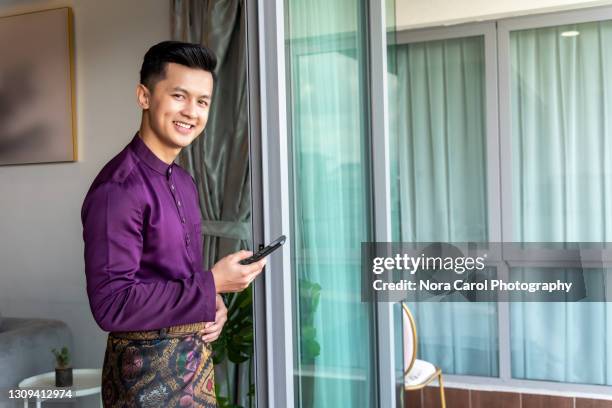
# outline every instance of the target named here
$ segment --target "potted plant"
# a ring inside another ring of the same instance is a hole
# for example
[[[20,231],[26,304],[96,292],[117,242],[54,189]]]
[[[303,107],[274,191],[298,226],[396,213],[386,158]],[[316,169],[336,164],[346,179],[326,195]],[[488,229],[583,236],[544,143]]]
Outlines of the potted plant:
[[[224,327],[220,337],[212,344],[215,367],[226,366],[223,371],[226,375],[225,382],[228,390],[223,391],[221,385],[221,378],[215,385],[215,389],[219,408],[244,408],[237,403],[240,399],[238,386],[240,379],[239,367],[243,364],[248,364],[249,382],[248,403],[247,407],[254,406],[255,389],[251,376],[253,369],[252,364],[253,346],[252,287],[250,286],[245,290],[238,293],[231,293],[226,298],[228,313],[228,320]],[[305,279],[300,279],[299,283],[300,321],[300,352],[301,364],[311,366],[314,372],[315,359],[320,353],[320,345],[316,338],[317,334],[314,322],[314,316],[319,304],[321,287],[318,283]],[[303,376],[301,381],[303,400],[303,407],[310,408],[314,406],[314,376]],[[233,370],[229,369],[228,364],[234,364]],[[233,372],[233,378],[229,377]]]
[[[52,349],[52,353],[54,354],[56,362],[55,375],[55,385],[58,387],[69,387],[73,385],[73,377],[72,368],[70,365],[70,357],[68,349],[65,345],[61,350]]]
[[[225,298],[228,311],[228,319],[219,338],[212,344],[213,350],[213,361],[216,368],[222,368],[222,372],[226,375],[225,381],[226,389],[222,391],[221,380],[215,384],[218,408],[244,408],[238,403],[241,399],[240,391],[241,369],[246,363],[248,372],[248,403],[247,407],[253,407],[255,391],[251,376],[253,369],[252,363],[253,347],[252,289],[250,285],[245,291],[228,294]]]
[[[319,305],[321,288],[319,284],[308,279],[299,278],[299,301],[300,333],[299,337],[300,345],[300,361],[301,365],[312,369],[312,375],[301,375],[301,394],[304,408],[312,408],[315,404],[314,398],[315,388],[315,359],[320,353],[320,345],[317,340],[317,333],[314,319],[316,311]]]

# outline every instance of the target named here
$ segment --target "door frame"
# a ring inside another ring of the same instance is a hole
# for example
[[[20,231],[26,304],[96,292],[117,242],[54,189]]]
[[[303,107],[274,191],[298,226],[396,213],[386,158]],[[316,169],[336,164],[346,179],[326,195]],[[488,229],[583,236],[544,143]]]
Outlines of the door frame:
[[[254,300],[256,399],[258,407],[282,408],[294,406],[295,401],[293,344],[295,340],[292,297],[293,290],[292,263],[290,172],[291,153],[289,149],[287,103],[289,95],[286,88],[285,63],[284,0],[247,1],[247,39],[249,128],[250,144],[253,243],[255,247],[284,234],[288,239],[282,251],[270,258],[262,277],[254,283]],[[372,190],[371,204],[373,209],[374,239],[380,242],[391,242],[390,211],[390,186],[388,170],[389,153],[387,115],[385,2],[364,0],[368,11],[367,56],[368,62],[367,73],[369,141],[371,158]],[[396,398],[403,388],[398,382],[395,364],[392,303],[373,304],[376,332],[374,340],[375,348],[376,407],[395,407],[403,398]]]

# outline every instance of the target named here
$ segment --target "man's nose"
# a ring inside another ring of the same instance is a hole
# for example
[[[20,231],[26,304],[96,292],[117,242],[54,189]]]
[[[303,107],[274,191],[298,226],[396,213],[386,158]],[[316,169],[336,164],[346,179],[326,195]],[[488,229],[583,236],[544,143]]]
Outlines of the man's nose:
[[[195,118],[196,116],[196,109],[195,102],[191,101],[187,101],[183,108],[181,111],[182,114],[187,117],[191,118]]]

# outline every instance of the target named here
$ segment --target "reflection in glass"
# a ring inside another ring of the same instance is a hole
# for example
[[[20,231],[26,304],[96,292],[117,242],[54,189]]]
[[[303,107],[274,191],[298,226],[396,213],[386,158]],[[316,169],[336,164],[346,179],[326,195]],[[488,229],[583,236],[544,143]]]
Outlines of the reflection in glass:
[[[512,174],[514,240],[524,242],[610,242],[612,235],[612,132],[610,128],[612,84],[612,20],[515,31],[510,33]],[[511,307],[512,375],[517,378],[612,385],[612,310],[609,304],[583,301],[575,303],[517,303]],[[589,297],[606,285],[606,274],[601,270],[575,271],[567,270],[583,277]],[[512,273],[535,275],[550,272],[544,269],[514,269]]]
[[[487,242],[488,236],[486,174],[486,131],[484,37],[471,37],[392,45],[389,49],[389,120],[391,152],[391,184],[393,240],[407,242],[427,242],[431,241],[452,242]],[[409,305],[415,316],[419,333],[419,357],[440,366],[445,373],[490,376],[498,376],[497,306],[493,303],[414,303]],[[401,330],[401,319],[395,318],[396,330]]]
[[[515,31],[510,33],[512,164],[513,193],[514,241],[527,242],[608,242],[612,240],[612,127],[609,122],[612,115],[612,21],[597,22]],[[574,36],[562,36],[569,31],[579,32]]]
[[[612,385],[612,304],[599,301],[610,297],[605,293],[606,281],[612,271],[599,269],[587,269],[583,271],[559,268],[553,270],[544,268],[513,268],[511,272],[511,280],[519,279],[524,281],[527,276],[536,281],[546,279],[537,277],[555,272],[579,278],[585,286],[587,295],[581,302],[511,302],[511,328],[512,378],[606,385]]]

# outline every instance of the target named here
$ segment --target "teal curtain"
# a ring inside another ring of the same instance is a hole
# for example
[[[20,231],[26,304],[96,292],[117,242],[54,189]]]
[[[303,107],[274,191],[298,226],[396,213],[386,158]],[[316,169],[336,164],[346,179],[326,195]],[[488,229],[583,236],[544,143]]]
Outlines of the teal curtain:
[[[607,21],[511,32],[510,39],[513,242],[609,242],[612,235],[612,135],[610,121],[612,109],[612,22]],[[391,168],[394,229],[394,240],[411,241],[439,240],[444,241],[486,241],[487,211],[485,180],[484,80],[481,39],[475,37],[396,46],[393,50],[395,61],[390,73],[391,143],[396,154]],[[588,297],[580,303],[512,303],[510,308],[512,376],[516,378],[608,385],[612,384],[612,309],[609,303],[587,302],[602,297],[608,271],[597,269],[574,270],[567,268],[513,268],[510,277],[535,278],[552,272],[583,275]],[[487,304],[419,304],[413,304],[420,332],[421,358],[440,364],[447,373],[498,376],[497,358],[496,308]]]
[[[484,78],[484,37],[467,38],[398,45],[395,51],[397,70],[396,77],[390,82],[393,98],[391,104],[390,132],[397,148],[392,149],[396,178],[393,183],[398,196],[399,218],[396,222],[400,227],[399,238],[404,241],[426,241],[487,242],[486,164]]]
[[[286,2],[287,69],[288,89],[291,96],[288,102],[292,159],[293,249],[295,316],[296,407],[373,407],[375,393],[373,322],[369,305],[361,302],[360,273],[360,242],[371,240],[368,177],[367,116],[365,26],[365,2],[354,0],[329,1],[317,0],[309,2],[290,0]]]
[[[486,242],[488,238],[486,164],[486,127],[484,37],[473,37],[397,45],[390,47],[394,62],[390,67],[389,82],[391,157],[391,183],[393,240],[407,242]],[[491,303],[438,303],[418,302],[409,305],[414,313],[419,333],[419,358],[432,362],[441,367],[445,373],[498,376],[497,307]],[[396,318],[396,327],[402,322]]]
[[[583,275],[587,294],[587,298],[578,303],[545,302],[519,302],[511,304],[511,329],[512,375],[515,378],[604,385],[612,385],[612,329],[612,309],[609,303],[592,301],[604,299],[605,275],[610,276],[611,271],[605,272],[601,269],[587,269],[583,272],[570,269],[555,269],[555,273],[578,273]],[[539,275],[543,278],[551,273],[551,269],[541,268],[515,268],[511,274],[512,278],[537,280]]]
[[[513,186],[513,240],[525,242],[610,242],[612,234],[612,21],[597,22],[517,31],[510,33],[512,166]],[[512,375],[516,378],[612,385],[612,305],[608,303],[542,303],[512,304],[511,312]],[[586,269],[584,273],[585,286],[592,296],[603,287],[607,275],[596,269]],[[541,269],[517,270],[512,273],[543,273]]]

